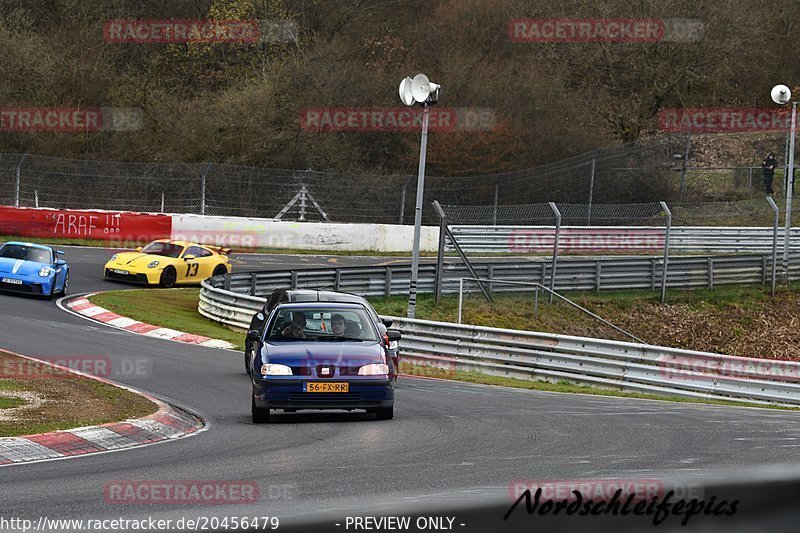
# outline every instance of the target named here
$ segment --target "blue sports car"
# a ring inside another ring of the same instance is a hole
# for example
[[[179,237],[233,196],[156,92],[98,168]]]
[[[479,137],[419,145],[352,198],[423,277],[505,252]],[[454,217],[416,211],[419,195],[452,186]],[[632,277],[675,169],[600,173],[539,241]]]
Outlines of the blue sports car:
[[[69,282],[69,268],[66,262],[61,258],[65,252],[55,250],[51,247],[32,243],[14,242],[9,242],[0,246],[0,290],[21,293],[44,296],[50,298],[56,295],[62,296],[66,294]]]
[[[294,412],[301,409],[360,409],[376,414],[376,419],[389,419],[393,417],[394,393],[397,371],[388,352],[387,342],[362,304],[354,303],[325,302],[281,303],[273,309],[262,332],[254,330],[247,332],[253,343],[250,372],[252,385],[251,407],[253,423],[270,422],[270,410],[281,409],[285,412]]]

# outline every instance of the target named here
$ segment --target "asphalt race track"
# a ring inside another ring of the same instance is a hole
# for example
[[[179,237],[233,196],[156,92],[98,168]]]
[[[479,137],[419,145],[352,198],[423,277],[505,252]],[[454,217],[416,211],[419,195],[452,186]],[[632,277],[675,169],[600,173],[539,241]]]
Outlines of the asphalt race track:
[[[378,422],[363,413],[279,415],[277,424],[255,425],[250,422],[249,382],[242,370],[241,354],[143,337],[89,322],[60,310],[54,302],[0,294],[0,348],[31,356],[74,355],[107,355],[113,362],[146,357],[151,364],[147,375],[122,376],[117,380],[191,409],[206,420],[209,430],[182,440],[111,453],[0,468],[0,508],[4,515],[36,519],[43,514],[51,518],[247,516],[279,516],[282,525],[300,517],[316,514],[329,516],[331,529],[346,516],[415,509],[422,505],[449,505],[509,498],[509,484],[514,480],[557,480],[601,477],[700,480],[745,472],[755,467],[790,465],[800,460],[800,415],[777,411],[534,392],[402,377],[396,395],[395,420]],[[203,506],[106,504],[103,485],[112,480],[249,480],[258,483],[261,498],[257,504]],[[107,250],[65,247],[71,268],[71,294],[129,287],[101,279],[102,264],[110,254]],[[404,263],[406,258],[383,258],[235,255],[234,270],[304,267],[337,263],[343,265]]]

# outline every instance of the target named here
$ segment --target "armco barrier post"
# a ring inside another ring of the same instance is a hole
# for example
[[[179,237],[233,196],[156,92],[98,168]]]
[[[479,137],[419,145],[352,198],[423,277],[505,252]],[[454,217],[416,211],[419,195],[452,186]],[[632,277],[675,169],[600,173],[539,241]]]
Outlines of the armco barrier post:
[[[20,203],[20,195],[21,173],[21,168],[23,163],[27,156],[27,154],[23,154],[20,159],[16,167],[15,178],[15,207],[19,207]]]
[[[665,239],[664,246],[663,265],[661,285],[661,304],[665,303],[665,298],[667,277],[670,239],[670,232],[671,228],[672,214],[665,202],[661,201],[660,205],[666,216]]]
[[[561,223],[561,214],[554,202],[549,202],[549,205],[555,216],[556,220],[553,249],[552,265],[550,283],[549,287],[551,292],[549,294],[549,303],[553,303],[553,294],[556,274],[556,270],[559,246],[559,242]]]
[[[777,256],[777,239],[779,223],[779,209],[771,196],[766,196],[767,201],[773,210],[773,232],[772,255],[771,291],[771,295],[774,296],[776,288],[776,278]]]

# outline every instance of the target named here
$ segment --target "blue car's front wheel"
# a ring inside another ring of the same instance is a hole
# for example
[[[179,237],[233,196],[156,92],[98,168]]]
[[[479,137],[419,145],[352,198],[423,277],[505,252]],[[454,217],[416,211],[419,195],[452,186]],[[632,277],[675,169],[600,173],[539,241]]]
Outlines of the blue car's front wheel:
[[[253,423],[257,424],[266,423],[270,422],[270,410],[267,408],[260,408],[256,406],[254,395],[251,392],[251,409],[252,419]]]
[[[61,298],[62,297],[66,296],[68,288],[69,282],[69,272],[67,272],[65,276],[65,277],[62,289],[58,294]]]

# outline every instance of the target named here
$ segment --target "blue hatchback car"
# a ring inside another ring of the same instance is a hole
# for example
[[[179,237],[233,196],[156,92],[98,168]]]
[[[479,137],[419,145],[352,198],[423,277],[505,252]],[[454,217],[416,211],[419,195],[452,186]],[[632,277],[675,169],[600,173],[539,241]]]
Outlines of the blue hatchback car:
[[[393,417],[394,395],[397,372],[387,350],[386,341],[362,304],[350,303],[320,302],[308,303],[282,303],[273,309],[262,332],[251,331],[254,352],[250,372],[252,386],[251,409],[254,423],[270,422],[270,410],[281,409],[286,413],[304,409],[325,410],[329,409],[362,410],[376,414],[376,419],[389,419]]]
[[[64,252],[55,250],[51,247],[37,244],[20,242],[8,242],[0,246],[0,290],[5,291],[44,296],[50,298],[56,295],[62,296],[66,294],[69,283],[69,266],[62,258]]]

